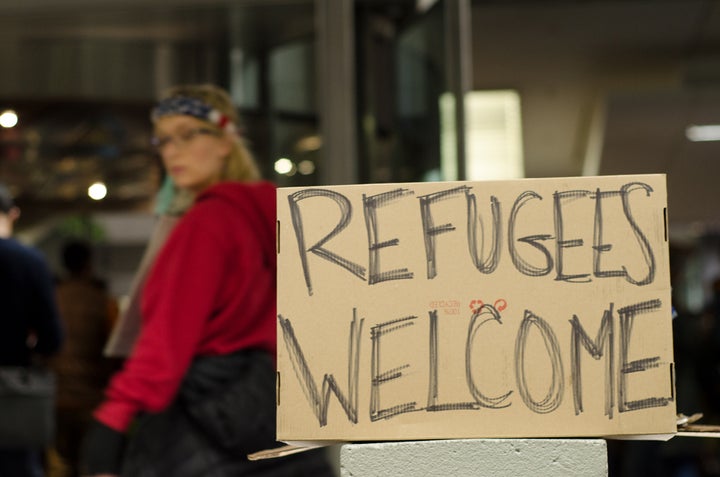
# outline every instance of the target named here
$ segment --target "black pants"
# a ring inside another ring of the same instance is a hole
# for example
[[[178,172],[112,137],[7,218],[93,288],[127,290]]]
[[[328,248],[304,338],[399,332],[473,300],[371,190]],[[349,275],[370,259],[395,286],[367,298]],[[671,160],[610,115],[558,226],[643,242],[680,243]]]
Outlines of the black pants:
[[[278,446],[275,440],[275,372],[272,358],[263,351],[244,351],[232,355],[200,358],[193,363],[173,404],[161,413],[142,416],[130,434],[130,439],[123,466],[122,477],[237,477],[242,476],[265,477],[334,477],[333,472],[322,449],[270,460],[248,461],[247,454]]]

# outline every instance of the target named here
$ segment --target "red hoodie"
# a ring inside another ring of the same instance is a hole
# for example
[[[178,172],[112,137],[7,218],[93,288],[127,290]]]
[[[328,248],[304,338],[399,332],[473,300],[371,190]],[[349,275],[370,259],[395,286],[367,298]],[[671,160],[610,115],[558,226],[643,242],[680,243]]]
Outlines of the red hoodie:
[[[118,431],[125,431],[138,411],[160,412],[171,403],[194,356],[227,354],[243,348],[263,348],[274,356],[276,348],[275,320],[276,266],[275,242],[276,202],[274,185],[266,182],[249,184],[226,182],[211,187],[200,195],[193,206],[177,224],[156,259],[143,290],[141,334],[123,369],[113,377],[106,391],[106,400],[93,414],[99,421]]]

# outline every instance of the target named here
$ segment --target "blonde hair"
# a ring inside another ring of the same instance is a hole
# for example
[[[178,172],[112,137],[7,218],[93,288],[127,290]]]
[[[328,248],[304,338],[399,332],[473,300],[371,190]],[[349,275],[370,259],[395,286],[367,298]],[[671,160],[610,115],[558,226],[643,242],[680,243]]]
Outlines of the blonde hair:
[[[237,126],[239,126],[240,119],[229,95],[223,88],[210,84],[192,84],[175,86],[167,90],[160,99],[165,99],[179,96],[197,99],[211,106],[219,111]],[[250,151],[245,143],[245,139],[238,135],[228,156],[222,179],[248,182],[260,179],[260,171]],[[212,128],[222,131],[219,127],[209,121],[205,121]]]
[[[212,84],[191,84],[174,86],[166,90],[160,99],[163,100],[175,97],[183,97],[197,99],[217,110],[228,118],[237,128],[240,123],[238,114],[228,93],[223,89]],[[232,148],[227,158],[224,170],[221,175],[221,180],[231,180],[245,182],[257,181],[261,178],[260,171],[254,158],[247,146],[245,139],[239,135],[233,138]],[[194,198],[188,191],[176,190],[175,196],[168,211],[170,213],[181,213],[191,205]],[[209,121],[205,121],[210,127],[217,130],[219,134],[228,134],[217,125]]]

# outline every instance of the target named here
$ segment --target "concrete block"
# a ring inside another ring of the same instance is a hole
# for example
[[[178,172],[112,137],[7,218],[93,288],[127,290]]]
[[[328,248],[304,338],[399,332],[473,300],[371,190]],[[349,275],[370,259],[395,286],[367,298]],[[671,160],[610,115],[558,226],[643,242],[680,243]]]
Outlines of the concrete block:
[[[558,477],[563,476],[604,477],[608,475],[606,442],[602,439],[471,439],[467,440],[443,440],[345,444],[340,448],[340,469],[342,477],[489,477],[507,476],[518,477]]]

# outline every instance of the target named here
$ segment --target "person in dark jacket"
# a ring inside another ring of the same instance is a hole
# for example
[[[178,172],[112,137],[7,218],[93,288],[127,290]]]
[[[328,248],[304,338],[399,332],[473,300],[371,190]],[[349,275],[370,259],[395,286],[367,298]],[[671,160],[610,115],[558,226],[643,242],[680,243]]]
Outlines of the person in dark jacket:
[[[103,392],[115,364],[103,355],[103,349],[110,333],[117,306],[115,299],[111,296],[104,281],[95,276],[93,266],[93,252],[91,244],[83,240],[73,239],[63,243],[61,254],[64,273],[55,286],[56,298],[66,337],[63,349],[50,362],[57,378],[56,401],[56,433],[55,448],[63,464],[65,477],[78,477],[77,465],[79,445],[92,418],[91,412],[103,400]]]
[[[172,89],[153,111],[155,145],[166,170],[179,191],[178,200],[192,205],[175,225],[151,266],[142,293],[140,334],[122,370],[111,379],[104,402],[94,412],[95,423],[85,440],[82,459],[85,475],[121,475],[129,477],[333,476],[323,452],[307,452],[284,458],[261,461],[248,461],[247,454],[279,445],[275,440],[276,264],[275,239],[275,186],[260,180],[256,164],[237,133],[237,114],[226,92],[211,85],[191,85]]]
[[[13,227],[20,214],[8,189],[4,184],[0,184],[0,303],[2,307],[0,311],[0,366],[30,366],[35,354],[47,357],[57,352],[60,348],[62,340],[62,332],[55,300],[51,273],[42,255],[36,250],[20,243],[13,238]],[[0,452],[0,476],[25,477],[35,477],[43,475],[41,456],[42,449],[34,449],[2,448]]]

